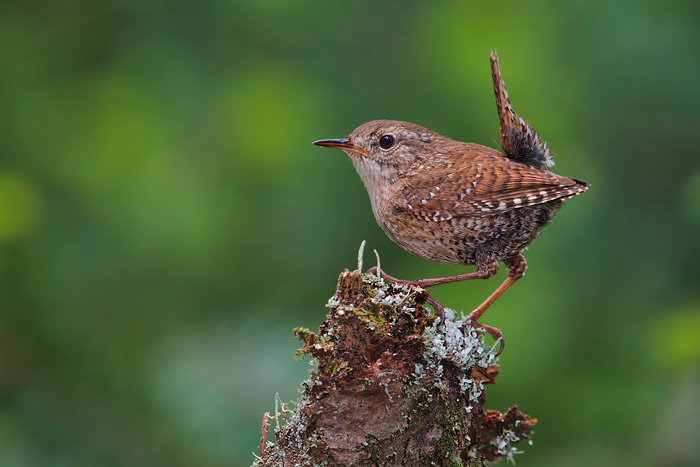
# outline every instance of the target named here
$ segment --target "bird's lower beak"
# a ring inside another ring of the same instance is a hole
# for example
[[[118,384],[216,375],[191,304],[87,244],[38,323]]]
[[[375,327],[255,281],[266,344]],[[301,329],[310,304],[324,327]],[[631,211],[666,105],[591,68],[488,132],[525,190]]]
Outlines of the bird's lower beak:
[[[344,149],[352,149],[355,147],[350,142],[349,138],[343,138],[339,139],[327,139],[315,141],[312,144],[324,147]]]
[[[347,138],[343,138],[339,139],[329,139],[314,141],[312,144],[324,147],[332,148],[336,148],[346,150],[357,153],[364,154],[369,154],[367,151],[355,145]]]

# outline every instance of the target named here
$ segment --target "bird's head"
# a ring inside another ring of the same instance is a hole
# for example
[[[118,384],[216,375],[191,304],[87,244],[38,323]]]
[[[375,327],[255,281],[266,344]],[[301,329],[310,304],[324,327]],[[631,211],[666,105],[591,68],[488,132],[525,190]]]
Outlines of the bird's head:
[[[418,125],[406,122],[387,120],[378,120],[368,122],[358,127],[347,138],[319,140],[312,143],[319,146],[342,149],[350,158],[358,173],[369,190],[371,183],[392,183],[402,176],[409,170],[435,152],[441,141],[448,139],[436,133]]]

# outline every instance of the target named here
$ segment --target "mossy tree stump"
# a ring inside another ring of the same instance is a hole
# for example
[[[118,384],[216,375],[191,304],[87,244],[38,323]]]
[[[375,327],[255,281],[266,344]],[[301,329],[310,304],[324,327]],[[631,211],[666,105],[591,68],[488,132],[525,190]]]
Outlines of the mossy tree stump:
[[[498,372],[497,358],[493,349],[484,343],[482,332],[455,318],[451,310],[446,309],[446,322],[441,327],[425,307],[427,292],[419,288],[385,283],[380,277],[355,270],[342,272],[336,293],[329,301],[330,313],[317,334],[299,328],[295,332],[305,344],[297,353],[311,355],[318,362],[309,379],[303,382],[302,395],[290,420],[276,432],[276,443],[266,442],[264,430],[260,456],[253,465],[257,467],[270,466],[476,466],[501,458],[512,460],[518,442],[529,441],[534,421],[513,407],[503,414],[484,410],[484,384],[493,384]]]

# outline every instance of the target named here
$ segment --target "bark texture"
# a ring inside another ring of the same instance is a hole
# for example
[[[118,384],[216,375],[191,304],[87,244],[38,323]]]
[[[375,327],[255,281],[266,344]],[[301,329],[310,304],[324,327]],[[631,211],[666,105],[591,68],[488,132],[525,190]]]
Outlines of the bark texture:
[[[387,284],[376,276],[355,271],[345,271],[340,276],[336,293],[329,301],[330,313],[317,334],[301,328],[294,331],[304,344],[297,354],[311,356],[317,360],[317,367],[303,384],[302,395],[288,423],[276,431],[276,443],[262,441],[260,456],[253,466],[478,466],[501,457],[511,460],[517,452],[516,443],[530,440],[532,427],[536,422],[513,407],[504,413],[484,410],[484,384],[493,384],[498,372],[494,350],[485,344],[482,333],[454,317],[454,313],[446,308],[446,322],[440,328],[425,306],[427,292],[419,288]]]

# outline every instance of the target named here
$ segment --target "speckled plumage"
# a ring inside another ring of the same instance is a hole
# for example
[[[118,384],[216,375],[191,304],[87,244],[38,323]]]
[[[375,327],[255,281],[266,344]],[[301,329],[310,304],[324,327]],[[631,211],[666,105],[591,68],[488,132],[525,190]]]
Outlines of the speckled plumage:
[[[449,264],[476,264],[476,272],[448,278],[428,279],[413,282],[424,287],[459,280],[488,277],[498,271],[498,261],[504,261],[508,269],[509,280],[483,305],[474,319],[509,285],[523,275],[525,263],[520,252],[536,238],[565,200],[587,190],[588,183],[554,174],[547,169],[553,164],[550,150],[534,129],[513,111],[501,76],[496,55],[492,53],[491,64],[497,107],[501,126],[500,139],[503,152],[480,145],[455,141],[413,123],[385,120],[379,120],[362,124],[345,139],[316,141],[317,145],[343,149],[351,159],[369,194],[375,218],[387,235],[405,250],[432,261]],[[393,143],[385,148],[390,138]]]

